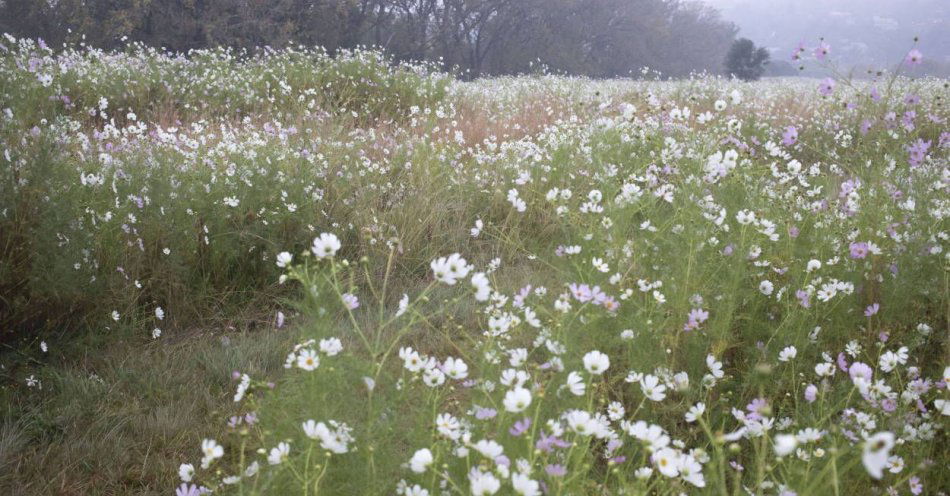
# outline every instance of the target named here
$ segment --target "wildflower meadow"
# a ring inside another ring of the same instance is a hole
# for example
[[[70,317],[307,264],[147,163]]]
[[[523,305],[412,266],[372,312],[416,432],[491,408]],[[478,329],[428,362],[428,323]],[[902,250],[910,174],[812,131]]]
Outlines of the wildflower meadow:
[[[372,50],[328,52],[313,48],[191,50],[186,56],[136,44],[112,52],[79,46],[51,49],[41,39],[0,39],[0,328],[3,338],[0,443],[0,486],[5,494],[346,495],[908,495],[950,493],[950,251],[950,82],[913,75],[925,54],[913,46],[891,69],[856,78],[835,69],[834,48],[824,41],[789,47],[794,59],[828,68],[828,78],[782,78],[747,83],[705,74],[670,81],[647,69],[633,78],[600,80],[543,74],[463,81],[428,64],[400,63]]]

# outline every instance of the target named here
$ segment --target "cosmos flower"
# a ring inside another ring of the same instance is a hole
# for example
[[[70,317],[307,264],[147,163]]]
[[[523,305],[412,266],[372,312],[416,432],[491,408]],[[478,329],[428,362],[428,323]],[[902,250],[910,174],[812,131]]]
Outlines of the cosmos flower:
[[[426,448],[418,450],[414,453],[409,462],[409,466],[412,471],[419,474],[424,473],[428,467],[433,461],[433,456],[430,450]]]
[[[590,373],[594,375],[599,375],[605,372],[609,368],[610,362],[609,357],[605,354],[595,350],[587,353],[583,358],[585,369]]]
[[[921,65],[923,58],[922,53],[918,49],[914,48],[908,52],[905,58],[905,63],[911,66]]]
[[[879,432],[866,439],[863,445],[862,458],[862,462],[865,468],[872,477],[879,480],[883,475],[883,471],[887,464],[891,449],[895,443],[895,437],[893,433],[889,432]]]
[[[331,257],[333,257],[341,247],[341,244],[337,236],[331,233],[322,233],[320,236],[314,239],[312,244],[311,251],[317,258],[321,259]]]
[[[782,144],[786,146],[790,146],[796,144],[798,141],[798,129],[794,126],[787,126],[783,134]]]

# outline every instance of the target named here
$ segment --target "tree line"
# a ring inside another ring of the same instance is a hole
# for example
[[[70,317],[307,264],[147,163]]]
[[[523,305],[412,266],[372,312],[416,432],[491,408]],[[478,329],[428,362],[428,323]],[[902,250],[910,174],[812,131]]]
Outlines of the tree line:
[[[94,47],[117,48],[132,40],[178,52],[215,46],[256,47],[296,44],[323,46],[330,51],[361,46],[380,47],[398,60],[429,60],[460,71],[462,77],[471,77],[530,72],[542,66],[551,71],[600,77],[626,76],[645,67],[661,71],[664,76],[682,76],[694,71],[723,72],[722,61],[738,29],[720,18],[718,11],[702,3],[678,0],[0,0],[0,30],[21,37],[43,38],[50,46],[84,42]]]

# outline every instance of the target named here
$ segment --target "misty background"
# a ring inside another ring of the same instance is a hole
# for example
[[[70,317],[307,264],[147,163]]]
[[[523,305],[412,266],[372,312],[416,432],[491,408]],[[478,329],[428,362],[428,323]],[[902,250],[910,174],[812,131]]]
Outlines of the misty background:
[[[662,72],[663,77],[680,77],[699,72],[725,74],[724,57],[736,38],[744,37],[769,50],[772,60],[766,67],[765,76],[822,75],[823,71],[812,61],[806,61],[804,72],[789,56],[800,40],[813,48],[822,35],[832,48],[831,57],[838,65],[860,77],[872,69],[894,67],[914,45],[914,36],[920,36],[919,48],[924,54],[924,64],[912,74],[950,76],[950,0],[217,0],[0,0],[0,30],[18,37],[41,38],[53,48],[68,44],[110,49],[136,42],[176,52],[221,46],[252,50],[262,47],[280,48],[289,45],[323,46],[330,52],[362,46],[380,47],[397,60],[428,60],[465,78],[544,71],[597,77],[640,76],[643,66]]]

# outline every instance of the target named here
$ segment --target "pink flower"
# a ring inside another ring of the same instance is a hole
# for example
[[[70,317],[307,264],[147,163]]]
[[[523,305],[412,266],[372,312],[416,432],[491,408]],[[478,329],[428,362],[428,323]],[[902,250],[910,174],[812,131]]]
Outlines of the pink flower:
[[[822,41],[814,51],[815,58],[820,61],[824,61],[827,56],[830,52],[830,45],[823,41]]]
[[[868,306],[865,311],[864,314],[866,317],[870,317],[878,313],[880,306],[877,302],[873,304]]]
[[[828,96],[832,94],[836,85],[835,79],[830,78],[826,78],[820,83],[819,88],[819,93],[824,96]]]
[[[908,52],[905,58],[905,62],[909,65],[914,66],[922,64],[922,53],[915,48]]]

